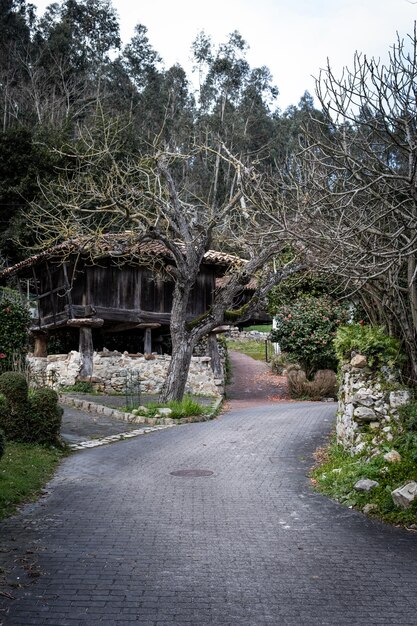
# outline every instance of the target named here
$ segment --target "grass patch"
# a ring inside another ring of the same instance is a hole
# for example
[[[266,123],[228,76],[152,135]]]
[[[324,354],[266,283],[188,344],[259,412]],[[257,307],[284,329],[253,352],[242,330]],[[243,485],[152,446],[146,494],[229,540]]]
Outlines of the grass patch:
[[[187,417],[203,415],[209,413],[211,410],[211,406],[204,406],[199,403],[189,396],[185,396],[181,401],[169,401],[165,403],[151,402],[145,404],[147,417],[152,417],[156,416],[161,408],[170,408],[172,412],[169,417],[176,419]],[[136,409],[128,408],[124,407],[125,410],[131,411]]]
[[[272,324],[262,324],[264,325],[258,324],[260,325],[254,325],[246,327],[243,328],[244,331],[257,331],[261,332],[270,333],[272,330]]]
[[[263,341],[249,340],[228,340],[227,343],[228,349],[236,351],[247,355],[257,360],[265,361],[265,344]]]
[[[51,477],[64,454],[62,450],[35,444],[26,444],[11,442],[7,442],[4,455],[0,461],[0,520],[12,514],[21,503],[36,500],[42,487]]]
[[[74,384],[69,386],[65,386],[60,388],[60,392],[73,392],[90,394],[94,395],[98,395],[98,394],[94,387],[92,383],[88,381],[78,381]]]
[[[316,458],[318,465],[312,471],[311,475],[313,484],[318,491],[332,498],[345,506],[362,510],[366,504],[373,504],[377,507],[371,514],[388,523],[405,526],[417,524],[417,498],[405,511],[394,504],[391,494],[393,490],[412,480],[417,480],[417,434],[413,435],[411,444],[409,434],[398,436],[391,444],[389,449],[396,449],[401,455],[402,459],[400,463],[389,463],[382,456],[388,449],[367,462],[366,456],[352,456],[337,444],[334,436],[328,446],[316,451]],[[377,481],[380,485],[372,489],[369,493],[355,491],[354,486],[357,481],[365,478]]]

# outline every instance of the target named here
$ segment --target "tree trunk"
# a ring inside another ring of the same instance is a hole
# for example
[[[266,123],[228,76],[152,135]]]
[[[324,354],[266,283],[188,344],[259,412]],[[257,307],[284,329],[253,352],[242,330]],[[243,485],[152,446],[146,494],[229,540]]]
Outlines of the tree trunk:
[[[165,402],[171,400],[176,400],[181,401],[184,394],[192,355],[193,347],[190,336],[187,340],[183,340],[173,351],[171,360],[166,380],[160,396],[160,401]]]

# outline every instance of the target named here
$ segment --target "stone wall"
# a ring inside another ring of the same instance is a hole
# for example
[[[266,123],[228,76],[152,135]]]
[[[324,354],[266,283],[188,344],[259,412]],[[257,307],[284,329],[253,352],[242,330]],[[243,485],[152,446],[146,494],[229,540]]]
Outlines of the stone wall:
[[[98,391],[106,393],[124,393],[129,380],[139,380],[141,391],[145,393],[156,394],[160,392],[165,379],[171,357],[167,355],[131,355],[127,353],[105,351],[94,353],[93,362],[93,376],[91,380]],[[79,352],[73,351],[68,354],[60,355],[51,355],[45,358],[36,357],[29,355],[28,360],[31,378],[36,383],[47,384],[56,388],[74,385],[78,380],[81,364]],[[210,363],[210,356],[192,357],[186,389],[186,393],[219,397],[223,392],[223,380],[215,379]]]
[[[368,367],[366,358],[362,355],[355,355],[350,362],[342,367],[336,430],[337,434],[337,441],[350,451],[352,455],[367,452],[372,456],[380,453],[382,447],[392,441],[395,433],[400,432],[401,428],[398,407],[407,404],[410,400],[410,392],[400,386],[394,373],[386,367],[376,371]]]
[[[237,327],[231,327],[229,331],[226,333],[226,337],[235,340],[251,340],[264,341],[269,339],[269,333],[265,332],[257,331],[253,330],[249,331],[241,330]]]

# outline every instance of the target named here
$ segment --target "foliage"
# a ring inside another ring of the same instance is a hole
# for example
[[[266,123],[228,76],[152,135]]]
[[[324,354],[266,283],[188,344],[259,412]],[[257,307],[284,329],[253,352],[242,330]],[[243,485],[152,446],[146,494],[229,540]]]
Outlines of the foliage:
[[[348,313],[346,305],[340,304],[331,300],[328,296],[300,298],[294,302],[280,307],[276,312],[277,327],[272,333],[271,338],[280,344],[281,349],[288,354],[291,359],[297,361],[302,367],[309,377],[319,369],[335,369],[337,364],[336,357],[332,341],[339,325],[346,321]]]
[[[0,519],[4,518],[13,513],[18,505],[26,501],[36,499],[42,486],[49,480],[62,457],[63,452],[57,449],[35,444],[26,444],[7,441],[5,452],[0,464]]]
[[[233,350],[241,353],[251,357],[256,360],[265,361],[265,345],[264,340],[253,340],[227,340],[227,345],[229,350]]]
[[[58,396],[56,392],[49,388],[41,388],[35,390],[29,398],[30,414],[30,441],[40,443],[56,444],[59,443],[59,436],[63,412],[63,410],[58,403]]]
[[[398,340],[387,335],[384,328],[380,326],[363,325],[359,323],[339,327],[334,342],[337,356],[340,361],[350,359],[352,351],[362,354],[367,357],[370,366],[376,366],[385,364],[391,366],[397,363],[401,360],[400,344]]]
[[[330,293],[338,293],[339,289],[335,280],[323,274],[319,274],[308,269],[298,274],[290,277],[285,281],[273,288],[268,295],[268,309],[273,315],[280,307],[294,302],[302,298],[310,298],[331,297]],[[294,255],[288,252],[283,259],[287,263]]]
[[[271,369],[274,374],[281,375],[285,372],[287,373],[293,369],[301,369],[298,363],[296,363],[292,357],[288,353],[281,352],[277,354],[273,354],[270,360]]]
[[[0,430],[0,460],[3,455],[5,449],[6,441],[4,433],[4,432],[1,428]]]
[[[335,398],[337,395],[337,378],[334,370],[318,370],[314,375],[313,380],[307,380],[305,372],[301,369],[294,369],[288,370],[288,387],[291,398],[298,399],[302,399],[319,400],[323,398]]]
[[[92,394],[97,394],[93,384],[89,381],[77,381],[76,383],[70,386],[67,386],[61,389],[61,391],[68,392],[72,392]]]
[[[417,435],[410,439],[409,432],[406,438],[404,435],[394,438],[390,445],[392,449],[398,450],[402,458],[400,463],[389,463],[382,457],[387,450],[369,460],[364,456],[352,456],[339,445],[334,438],[326,448],[317,451],[316,455],[320,463],[312,472],[313,482],[318,490],[336,500],[345,506],[361,509],[367,504],[375,504],[377,508],[371,513],[389,523],[404,525],[415,524],[417,517],[417,499],[412,503],[408,509],[402,510],[395,505],[390,494],[393,490],[412,480],[417,481]],[[380,484],[369,492],[356,492],[353,487],[357,481],[366,478],[376,481]]]
[[[59,443],[59,434],[63,410],[58,404],[58,396],[53,390],[46,388],[35,390],[29,398],[28,393],[28,385],[23,374],[16,372],[5,372],[0,377],[0,392],[2,396],[0,404],[0,425],[9,440],[27,443],[36,443],[55,444]]]
[[[28,341],[28,329],[30,321],[30,315],[27,307],[23,304],[19,294],[9,289],[2,289],[0,296],[0,372],[12,368],[15,362],[19,362],[23,358],[26,353]]]

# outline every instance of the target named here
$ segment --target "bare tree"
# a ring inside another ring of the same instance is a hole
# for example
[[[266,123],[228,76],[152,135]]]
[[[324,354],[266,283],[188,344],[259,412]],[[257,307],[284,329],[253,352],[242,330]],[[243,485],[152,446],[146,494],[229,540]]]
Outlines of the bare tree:
[[[233,156],[218,140],[213,142],[216,147],[195,146],[186,152],[161,150],[139,157],[118,159],[117,133],[109,124],[99,140],[91,134],[83,134],[83,155],[77,154],[76,167],[62,172],[58,180],[43,191],[43,202],[33,207],[31,219],[43,248],[67,239],[72,240],[82,237],[91,241],[106,232],[132,231],[137,241],[153,240],[162,243],[169,252],[173,261],[167,271],[175,282],[170,323],[172,358],[163,393],[164,399],[178,399],[183,396],[193,349],[199,340],[222,323],[235,298],[250,279],[256,275],[258,287],[253,297],[235,317],[246,315],[264,303],[268,289],[301,267],[296,261],[276,270],[270,262],[286,245],[285,228],[277,216],[276,188],[260,175],[251,164],[245,164]],[[187,308],[205,253],[211,248],[232,251],[240,256],[231,256],[226,280],[217,292],[211,310],[191,323],[187,323]],[[233,172],[232,181],[221,202],[216,202],[207,190],[207,183],[218,166],[219,158]],[[270,223],[268,216],[274,212],[275,221]]]
[[[417,379],[416,333],[417,329],[417,279],[416,261],[417,243],[417,39],[416,31],[404,41],[399,39],[391,49],[387,65],[357,53],[351,69],[345,69],[341,77],[337,78],[329,65],[321,74],[316,85],[323,116],[310,122],[302,139],[303,145],[298,157],[293,160],[291,176],[281,182],[289,203],[293,204],[297,215],[292,227],[293,237],[308,248],[310,260],[317,266],[340,277],[351,294],[356,294],[375,322],[384,323],[390,332],[401,337],[412,364],[413,377]]]

